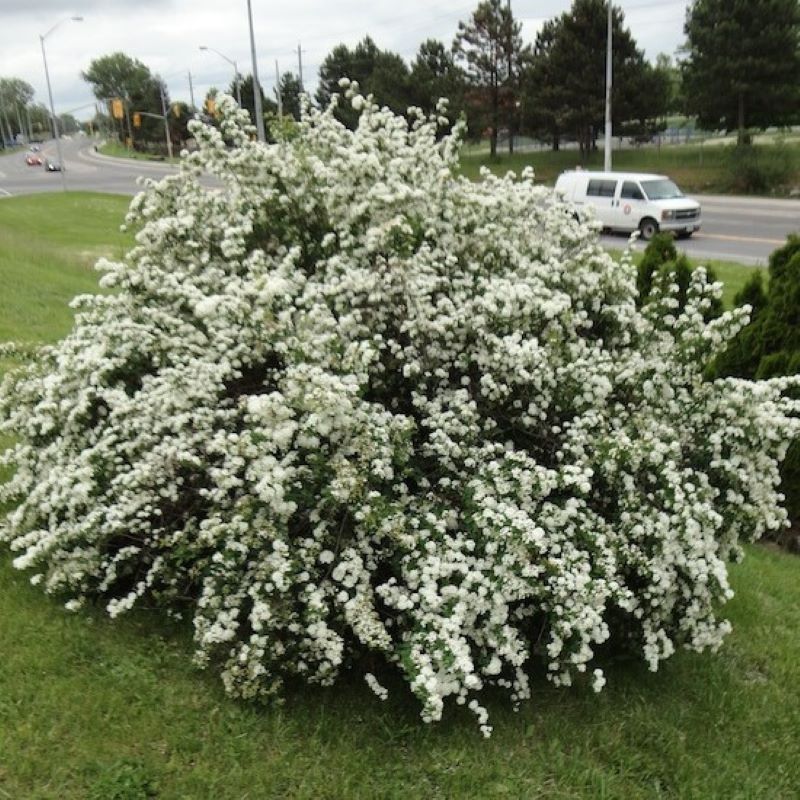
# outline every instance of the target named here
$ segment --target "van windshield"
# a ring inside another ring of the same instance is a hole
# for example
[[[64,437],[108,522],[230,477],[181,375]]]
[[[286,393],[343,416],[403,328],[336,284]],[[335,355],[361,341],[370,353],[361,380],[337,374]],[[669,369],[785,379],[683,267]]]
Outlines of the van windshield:
[[[684,195],[673,181],[666,179],[661,179],[657,180],[652,180],[642,181],[641,185],[649,200],[663,200],[683,197]]]

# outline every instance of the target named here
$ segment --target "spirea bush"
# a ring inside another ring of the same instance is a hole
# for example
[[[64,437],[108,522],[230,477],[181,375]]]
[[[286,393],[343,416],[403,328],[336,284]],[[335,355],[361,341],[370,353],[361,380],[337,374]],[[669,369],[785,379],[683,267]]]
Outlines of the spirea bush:
[[[492,684],[507,690],[514,704],[530,696],[529,676],[537,663],[558,686],[584,673],[598,691],[606,680],[595,659],[606,641],[635,649],[653,670],[678,647],[717,648],[729,627],[716,613],[730,593],[725,562],[739,554],[739,543],[785,523],[777,492],[778,465],[797,429],[797,403],[782,396],[788,382],[705,381],[703,369],[748,320],[743,308],[706,324],[704,314],[721,290],[696,271],[680,312],[672,284],[637,310],[636,273],[630,262],[616,263],[599,247],[595,230],[575,221],[571,210],[527,173],[472,182],[458,176],[458,134],[438,139],[437,122],[410,111],[410,123],[350,91],[345,100],[362,113],[356,131],[347,130],[328,110],[308,109],[293,138],[267,147],[252,141],[247,115],[223,98],[219,128],[194,125],[199,151],[183,157],[179,174],[146,185],[129,209],[137,243],[121,263],[101,262],[103,294],[78,297],[73,332],[2,384],[2,431],[18,438],[5,460],[16,468],[1,497],[14,505],[1,531],[19,567],[71,609],[99,600],[114,617],[142,603],[192,615],[198,663],[216,665],[229,692],[246,699],[274,695],[289,676],[329,685],[345,669],[383,661],[405,677],[427,721],[440,719],[446,699],[470,706],[486,735],[490,730],[480,692]],[[380,697],[387,695],[375,674],[364,678]]]

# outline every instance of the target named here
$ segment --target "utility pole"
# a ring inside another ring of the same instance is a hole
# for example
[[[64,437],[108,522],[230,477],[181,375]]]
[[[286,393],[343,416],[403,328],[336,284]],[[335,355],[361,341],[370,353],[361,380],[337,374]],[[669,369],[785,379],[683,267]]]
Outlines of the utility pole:
[[[280,77],[278,61],[276,58],[275,63],[276,85],[275,90],[277,101],[277,109],[278,117],[281,118],[282,116],[282,101],[280,83]]]
[[[251,0],[247,0],[247,4],[251,50],[252,68],[254,99],[257,132],[259,141],[266,142],[266,137],[261,96],[261,88],[258,76],[255,43],[252,14]]]
[[[169,124],[167,111],[166,100],[164,90],[164,83],[159,77],[158,79],[164,124],[168,156],[171,160],[173,157],[173,151],[169,128]]]
[[[613,8],[611,0],[608,1],[607,48],[606,73],[605,129],[604,154],[604,171],[611,171],[612,167],[612,109],[611,105],[612,89],[612,18]]]
[[[515,110],[513,106],[515,99],[513,91],[513,21],[511,5],[511,0],[508,0],[507,4],[509,28],[508,31],[508,72],[509,96],[509,105],[510,109],[509,116],[509,135],[508,148],[509,154],[513,154],[514,150],[514,122]]]
[[[234,60],[233,64],[235,72],[235,80],[237,99],[237,103],[241,109],[242,104],[241,97],[241,78],[236,61]]]
[[[188,71],[188,78],[190,94],[190,98],[191,106],[192,110],[196,109],[194,96],[192,76],[190,71]]]
[[[19,106],[17,104],[15,107],[18,125],[19,133],[21,137],[25,138],[24,129],[21,115]]]
[[[298,74],[301,94],[304,90],[303,74],[302,53],[301,45],[299,42],[297,47],[298,65]]]

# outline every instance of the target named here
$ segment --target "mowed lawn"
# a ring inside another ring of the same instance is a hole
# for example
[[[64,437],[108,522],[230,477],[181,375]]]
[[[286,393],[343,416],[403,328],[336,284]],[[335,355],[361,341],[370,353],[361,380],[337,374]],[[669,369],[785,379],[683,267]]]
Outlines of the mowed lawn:
[[[451,707],[441,725],[425,726],[419,721],[417,703],[391,674],[379,675],[392,692],[383,704],[355,674],[330,689],[290,686],[283,706],[250,706],[227,699],[213,674],[198,672],[191,664],[190,627],[144,610],[111,623],[99,608],[68,615],[56,599],[45,596],[10,566],[11,554],[0,550],[0,800],[220,800],[386,798],[502,798],[570,800],[574,798],[796,799],[800,767],[800,559],[762,546],[751,546],[743,564],[731,568],[736,596],[725,610],[735,629],[718,654],[680,652],[654,674],[639,662],[606,656],[608,687],[598,696],[584,686],[556,691],[536,673],[532,700],[515,714],[501,695],[488,699],[494,736],[484,741],[471,714]],[[0,201],[0,340],[53,341],[70,327],[69,297],[96,285],[90,264],[97,254],[117,255],[130,239],[116,232],[128,199],[76,194]]]
[[[733,173],[733,163],[739,156],[733,144],[651,146],[613,151],[613,169],[622,171],[666,173],[686,192],[699,193],[737,193]],[[470,178],[477,177],[482,166],[498,174],[503,174],[510,170],[518,173],[528,166],[533,167],[536,181],[552,186],[561,172],[581,166],[580,153],[574,149],[517,152],[510,155],[501,148],[495,158],[491,158],[485,147],[473,147],[465,150],[461,160],[461,171]],[[771,175],[783,175],[787,183],[780,189],[785,195],[786,187],[800,186],[800,146],[794,142],[783,145],[763,145],[758,148],[758,164]],[[589,154],[582,167],[589,169],[602,170],[604,156],[601,141],[598,150]],[[768,179],[767,184],[772,185],[773,181]]]

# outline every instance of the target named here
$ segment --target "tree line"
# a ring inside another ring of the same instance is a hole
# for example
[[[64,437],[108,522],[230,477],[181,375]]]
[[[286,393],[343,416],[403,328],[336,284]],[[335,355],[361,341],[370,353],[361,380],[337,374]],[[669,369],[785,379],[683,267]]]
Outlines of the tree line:
[[[340,77],[357,78],[362,89],[374,95],[376,101],[400,113],[410,104],[432,113],[440,96],[451,98],[451,116],[465,115],[472,136],[488,136],[492,154],[496,154],[499,135],[504,131],[510,151],[518,131],[551,142],[555,150],[566,137],[578,142],[583,153],[595,147],[605,116],[605,71],[608,7],[606,0],[575,0],[568,11],[546,22],[532,44],[522,41],[521,26],[504,0],[483,0],[468,20],[460,23],[451,45],[429,39],[422,43],[409,68],[397,54],[380,49],[368,36],[352,49],[340,44],[323,60],[316,100],[324,104],[337,89]],[[687,10],[685,27],[686,40],[679,63],[663,54],[650,64],[626,25],[623,11],[612,7],[613,65],[612,122],[616,134],[647,139],[665,126],[666,115],[680,113],[696,116],[699,125],[709,130],[737,130],[740,144],[749,142],[749,129],[800,122],[800,4],[795,0],[754,0],[744,3],[721,0],[694,0]],[[353,125],[355,115],[344,107],[338,112],[342,120]]]
[[[545,23],[533,42],[525,42],[510,3],[499,0],[482,0],[467,20],[460,22],[450,43],[426,38],[409,64],[399,54],[380,47],[369,35],[354,46],[339,44],[322,60],[313,102],[326,105],[345,77],[358,82],[362,91],[401,115],[412,105],[433,114],[441,97],[449,98],[449,120],[465,119],[470,137],[488,139],[494,155],[502,138],[513,151],[515,135],[524,134],[549,142],[557,150],[565,140],[577,141],[583,154],[595,148],[604,123],[606,41],[608,6],[606,0],[575,0],[569,10]],[[612,8],[613,64],[612,122],[615,134],[646,140],[664,128],[667,115],[681,113],[693,116],[706,130],[737,130],[740,144],[748,143],[751,129],[800,122],[800,4],[795,0],[755,0],[745,3],[722,0],[694,0],[687,10],[684,45],[678,63],[663,53],[651,64],[633,38],[621,9]],[[217,89],[211,89],[200,109],[170,101],[166,84],[143,63],[120,52],[96,58],[82,75],[106,110],[96,121],[119,137],[145,149],[163,145],[165,110],[170,138],[178,145],[187,138],[187,123],[197,111],[211,113]],[[44,106],[31,106],[32,88],[19,79],[0,79],[0,126],[11,135],[23,129],[23,117],[12,109],[25,108],[44,130],[50,122]],[[268,129],[275,131],[285,118],[299,118],[303,87],[298,76],[289,71],[280,76],[275,98],[261,94]],[[225,89],[235,97],[239,88],[243,106],[255,117],[253,76],[241,76]],[[342,103],[335,113],[346,125],[356,125],[357,113]],[[115,117],[110,102],[115,98],[122,102]]]
[[[41,140],[50,136],[51,124],[51,115],[45,105],[34,102],[34,89],[28,82],[16,77],[0,77],[0,148],[11,147],[23,141]],[[78,131],[81,125],[72,114],[61,114],[59,118],[59,128],[62,132],[71,133]]]

